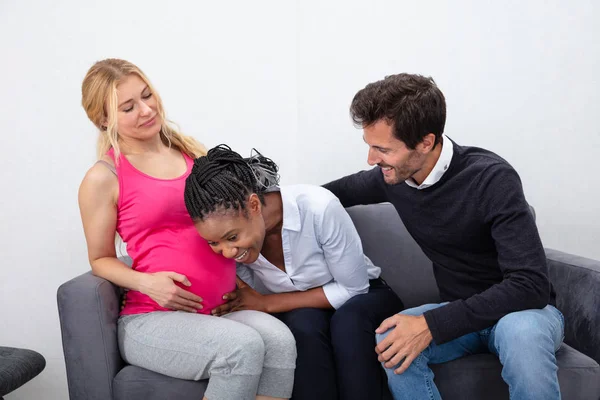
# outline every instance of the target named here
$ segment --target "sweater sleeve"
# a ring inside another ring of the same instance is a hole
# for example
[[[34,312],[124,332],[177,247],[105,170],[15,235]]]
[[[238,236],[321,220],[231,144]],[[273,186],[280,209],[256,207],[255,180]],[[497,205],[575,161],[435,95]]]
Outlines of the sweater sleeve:
[[[549,303],[551,290],[547,269],[545,254],[533,216],[525,199],[520,180],[515,170],[507,164],[495,164],[484,170],[480,181],[478,198],[481,215],[485,224],[490,226],[492,236],[496,249],[498,263],[504,279],[486,290],[467,299],[454,301],[443,307],[428,311],[424,315],[436,344],[441,344],[457,338],[465,334],[481,330],[494,325],[501,318],[510,313],[528,309],[541,309]]]
[[[356,173],[325,184],[323,187],[329,190],[338,198],[344,207],[349,207],[361,204],[363,205],[381,203],[387,201],[385,190],[385,184],[381,170],[378,166],[373,169]]]

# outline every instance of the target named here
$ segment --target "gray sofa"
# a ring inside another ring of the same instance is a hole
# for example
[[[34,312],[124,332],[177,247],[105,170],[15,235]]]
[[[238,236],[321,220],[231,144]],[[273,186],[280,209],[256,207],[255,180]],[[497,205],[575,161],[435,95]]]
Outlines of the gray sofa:
[[[120,356],[116,336],[116,325],[119,309],[120,290],[110,283],[87,272],[59,286],[57,296],[70,396],[71,400],[141,399],[146,400],[160,399],[201,400],[207,381],[193,382],[171,378],[137,367],[125,364]],[[550,276],[557,292],[558,308],[564,313],[566,321],[565,342],[557,353],[561,391],[564,400],[600,400],[600,262],[547,249]],[[383,276],[408,307],[440,301],[430,262],[406,231],[392,206],[388,204],[359,206],[348,209],[361,236],[366,254],[383,269]],[[508,388],[501,378],[501,366],[494,355],[480,354],[433,366],[436,382],[444,399],[508,399]]]

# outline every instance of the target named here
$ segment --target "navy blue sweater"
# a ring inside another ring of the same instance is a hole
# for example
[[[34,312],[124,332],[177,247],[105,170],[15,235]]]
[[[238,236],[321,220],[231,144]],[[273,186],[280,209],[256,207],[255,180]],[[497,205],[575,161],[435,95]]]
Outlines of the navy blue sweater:
[[[484,149],[460,146],[452,142],[453,156],[449,168],[435,185],[418,191],[403,182],[393,185],[386,184],[379,167],[351,175],[323,185],[338,197],[344,206],[389,202],[393,204],[409,232],[432,262],[435,276],[442,300],[451,302],[443,307],[429,311],[424,314],[435,343],[439,345],[468,333],[481,330],[493,325],[506,314],[527,309],[539,309],[554,303],[555,294],[547,276],[546,258],[533,216],[525,199],[520,179],[515,170],[501,157]]]

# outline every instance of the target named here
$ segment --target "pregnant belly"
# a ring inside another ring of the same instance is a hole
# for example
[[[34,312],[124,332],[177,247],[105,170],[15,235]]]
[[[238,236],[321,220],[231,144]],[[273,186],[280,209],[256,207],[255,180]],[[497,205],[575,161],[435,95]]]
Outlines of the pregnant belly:
[[[202,298],[202,303],[203,308],[198,310],[198,313],[208,314],[217,306],[224,304],[223,295],[235,289],[236,270],[234,262],[229,262],[210,268],[187,268],[185,271],[181,270],[172,269],[173,271],[186,276],[192,285],[186,286],[180,283],[176,282],[179,287]],[[131,290],[127,292],[124,308],[121,313],[122,315],[143,313],[157,311],[168,311],[172,309],[162,307],[148,296],[140,292]],[[159,272],[157,271],[147,271],[150,272]]]

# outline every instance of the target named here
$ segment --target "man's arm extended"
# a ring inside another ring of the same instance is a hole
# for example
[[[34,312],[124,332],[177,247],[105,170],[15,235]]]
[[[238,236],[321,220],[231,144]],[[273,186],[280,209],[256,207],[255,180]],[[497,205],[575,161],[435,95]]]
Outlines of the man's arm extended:
[[[385,202],[387,201],[385,190],[385,183],[383,179],[382,172],[378,166],[373,169],[356,173],[325,184],[323,187],[331,191],[340,201],[344,207],[349,207],[361,204],[373,204]]]

